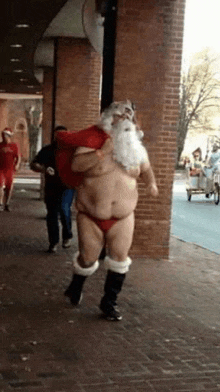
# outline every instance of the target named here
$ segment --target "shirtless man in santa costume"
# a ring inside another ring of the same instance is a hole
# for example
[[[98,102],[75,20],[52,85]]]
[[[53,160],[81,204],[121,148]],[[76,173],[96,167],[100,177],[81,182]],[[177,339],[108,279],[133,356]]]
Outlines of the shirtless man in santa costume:
[[[97,149],[82,147],[77,148],[72,161],[72,172],[83,173],[83,179],[77,190],[76,208],[78,212],[77,217],[77,224],[79,244],[79,252],[75,255],[73,264],[74,268],[73,279],[65,293],[75,307],[81,301],[83,285],[87,277],[93,274],[99,267],[98,257],[105,243],[107,254],[104,261],[107,271],[107,275],[104,288],[104,294],[99,307],[108,320],[122,320],[121,315],[116,304],[117,296],[121,290],[127,272],[131,263],[128,253],[132,243],[134,227],[134,212],[138,199],[137,178],[141,177],[146,184],[150,196],[158,196],[158,191],[154,175],[150,165],[147,152],[141,141],[141,132],[137,128],[134,111],[131,102],[113,102],[102,114],[98,126],[109,136],[101,148]]]

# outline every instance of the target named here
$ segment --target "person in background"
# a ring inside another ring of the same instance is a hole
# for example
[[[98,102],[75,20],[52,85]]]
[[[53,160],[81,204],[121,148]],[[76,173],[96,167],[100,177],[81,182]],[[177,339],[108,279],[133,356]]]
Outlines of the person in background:
[[[207,183],[206,194],[207,199],[213,190],[213,175],[215,171],[219,170],[220,164],[220,153],[218,145],[215,143],[214,143],[212,148],[212,152],[210,157],[206,160],[206,163],[203,170],[204,170],[204,173],[207,178]]]
[[[206,162],[207,168],[212,169],[210,172],[210,173],[219,168],[216,166],[220,164],[220,153],[218,145],[215,143],[214,142],[211,155],[207,160],[207,164]],[[209,173],[207,170],[207,174]]]
[[[15,171],[19,169],[21,157],[20,156],[19,149],[17,144],[11,141],[13,133],[10,128],[5,128],[2,132],[2,141],[0,144],[0,211],[10,211],[10,207],[9,204],[11,199],[13,187],[13,180]]]
[[[191,164],[189,157],[186,156],[183,160],[183,165],[185,169],[189,168],[190,166],[190,162]]]
[[[202,151],[200,147],[199,147],[191,153],[193,157],[192,162],[191,162],[187,165],[189,169],[189,173],[190,177],[198,177],[198,188],[203,188],[203,180],[204,176],[202,156]]]
[[[49,242],[49,247],[48,252],[53,253],[57,251],[57,246],[59,242],[59,217],[62,225],[62,247],[67,248],[71,246],[72,232],[72,218],[71,207],[76,189],[68,189],[61,181],[56,168],[55,155],[57,147],[56,136],[57,131],[67,131],[67,128],[63,126],[57,126],[54,130],[53,139],[52,143],[43,147],[38,153],[31,163],[30,168],[34,171],[44,173],[45,178],[44,195],[44,200],[46,205],[47,213],[46,218]]]
[[[198,148],[192,152],[193,158],[193,159],[190,165],[191,175],[194,176],[201,176],[203,172],[202,152],[200,147]]]

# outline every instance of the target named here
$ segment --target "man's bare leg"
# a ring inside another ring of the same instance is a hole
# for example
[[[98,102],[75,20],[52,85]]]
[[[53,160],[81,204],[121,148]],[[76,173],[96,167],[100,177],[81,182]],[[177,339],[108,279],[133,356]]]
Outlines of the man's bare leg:
[[[103,233],[97,226],[89,217],[82,213],[78,213],[77,218],[78,235],[79,247],[79,252],[74,256],[73,265],[74,270],[72,280],[69,286],[65,292],[65,295],[70,298],[71,304],[74,306],[78,305],[81,301],[82,297],[82,291],[84,283],[87,277],[93,274],[97,270],[99,266],[98,257],[102,248],[103,244]]]
[[[0,186],[0,204],[3,204],[4,192],[4,186]]]
[[[9,204],[11,199],[13,188],[13,182],[12,185],[10,187],[6,187],[4,191],[4,195],[3,202],[4,206],[9,209]]]
[[[3,206],[4,192],[4,186],[0,186],[0,211],[3,211],[4,207]]]
[[[110,253],[110,257],[116,261],[120,262],[124,261],[127,257],[129,251],[132,244],[134,228],[134,212],[127,217],[116,222],[108,232],[106,236],[106,243],[109,249]]]
[[[94,264],[94,263],[98,258],[104,244],[104,235],[102,231],[90,217],[83,213],[79,212],[77,215],[77,227],[78,235],[79,249],[79,253],[78,262],[82,268],[87,268]]]
[[[117,307],[117,297],[120,292],[131,263],[131,259],[127,256],[132,243],[134,226],[134,213],[124,219],[119,220],[116,224],[114,224],[107,234],[106,238],[106,242],[110,251],[110,256],[106,256],[104,263],[107,270],[107,275],[104,288],[104,295],[102,299],[100,304],[100,308],[107,319],[113,321],[118,321],[122,319],[122,317]]]

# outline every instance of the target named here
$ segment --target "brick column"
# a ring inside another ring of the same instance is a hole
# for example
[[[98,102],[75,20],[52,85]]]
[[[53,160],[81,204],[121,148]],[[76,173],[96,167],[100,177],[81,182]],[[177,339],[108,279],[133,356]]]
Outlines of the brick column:
[[[49,67],[44,69],[44,75],[42,88],[43,100],[43,107],[42,130],[42,146],[44,146],[51,143],[52,137],[53,112],[53,103],[54,81],[54,69]],[[40,195],[40,199],[44,199],[44,176],[45,175],[41,174]]]
[[[44,71],[44,77],[42,89],[43,97],[43,109],[42,130],[43,128],[42,137],[42,144],[43,146],[51,143],[52,131],[52,126],[53,104],[53,78],[54,72],[53,68],[46,68]]]
[[[155,173],[160,194],[156,201],[149,196],[143,183],[139,181],[139,201],[136,212],[136,224],[133,245],[131,253],[137,256],[148,256],[154,258],[168,257],[169,251],[169,244],[173,179],[175,166],[176,148],[176,128],[178,117],[179,88],[180,80],[183,29],[185,0],[118,0],[118,10],[116,44],[114,95],[115,100],[131,99],[137,104],[138,114],[145,135],[144,140],[148,150],[150,159]]]
[[[8,111],[7,100],[0,99],[0,132],[6,127],[8,126]],[[0,135],[1,136],[1,133]]]
[[[59,38],[57,42],[56,59],[56,76],[55,121],[55,125],[64,125],[70,130],[79,130],[95,123],[99,117],[100,111],[100,89],[101,67],[101,57],[92,47],[87,39]]]

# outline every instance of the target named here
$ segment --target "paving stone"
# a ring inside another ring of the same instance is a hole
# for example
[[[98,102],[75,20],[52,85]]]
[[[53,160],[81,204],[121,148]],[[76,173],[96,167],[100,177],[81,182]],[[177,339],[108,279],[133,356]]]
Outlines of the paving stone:
[[[18,379],[18,375],[17,377],[16,373],[9,369],[10,370],[5,369],[7,370],[1,370],[0,373],[2,379],[5,380],[14,380]]]
[[[16,381],[14,382],[9,382],[9,385],[13,388],[29,388],[39,386],[40,386],[43,384],[39,381]]]

